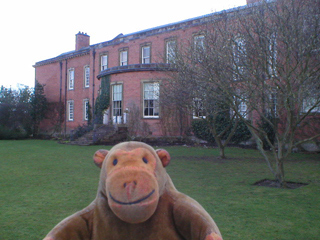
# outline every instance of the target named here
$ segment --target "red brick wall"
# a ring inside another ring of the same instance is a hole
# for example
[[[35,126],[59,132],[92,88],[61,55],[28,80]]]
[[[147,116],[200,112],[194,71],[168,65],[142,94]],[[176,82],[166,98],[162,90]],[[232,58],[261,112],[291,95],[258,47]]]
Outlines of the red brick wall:
[[[90,95],[90,89],[84,87],[84,66],[89,65],[90,63],[90,58],[89,54],[84,56],[78,57],[77,58],[69,59],[67,63],[67,70],[73,68],[74,70],[74,89],[72,90],[68,90],[68,86],[67,85],[66,99],[67,101],[72,100],[74,101],[74,120],[69,122],[67,126],[69,127],[67,128],[75,128],[79,126],[80,125],[86,124],[86,122],[83,118],[83,100],[85,99],[89,99]]]
[[[45,90],[46,97],[49,102],[56,101],[59,99],[59,81],[60,77],[59,70],[60,69],[59,62],[58,62],[47,65],[41,66],[36,68],[36,80],[38,80],[41,84],[45,84],[44,90]]]
[[[93,61],[91,56],[88,54],[81,56],[61,61],[61,68],[60,66],[60,62],[56,62],[37,67],[36,68],[36,80],[45,85],[44,89],[47,100],[51,103],[59,103],[60,99],[66,108],[66,101],[73,100],[74,102],[74,121],[66,121],[62,129],[66,128],[67,132],[79,126],[87,123],[83,117],[83,100],[88,98],[91,106],[92,106],[93,85],[94,77],[96,82],[97,81],[93,74],[92,64],[89,64]],[[76,73],[74,77],[75,81],[73,90],[68,90],[68,71],[72,67]],[[88,88],[84,87],[84,67],[88,65],[90,66],[90,87]],[[50,131],[53,127],[50,120],[53,119],[47,119],[42,126],[42,130]],[[94,91],[94,98],[96,98],[98,90],[98,86]],[[48,115],[52,118],[51,114]],[[64,119],[66,119],[66,115]]]
[[[170,38],[174,38],[181,42],[181,41],[188,42],[192,40],[192,35],[200,30],[200,27],[194,27],[190,29],[183,29],[176,31],[163,33],[126,42],[101,48],[96,50],[96,72],[100,73],[100,55],[107,53],[108,55],[108,68],[110,68],[119,66],[119,49],[128,48],[128,65],[140,63],[141,53],[141,45],[147,43],[151,43],[151,63],[163,63],[164,61],[166,39]],[[123,84],[123,112],[127,107],[130,113],[130,107],[133,104],[140,108],[141,116],[140,121],[146,122],[150,127],[153,136],[164,136],[161,125],[161,117],[162,119],[161,111],[158,119],[147,118],[143,118],[142,89],[142,81],[151,80],[162,81],[168,77],[168,73],[160,72],[146,71],[148,72],[134,72],[120,73],[111,75],[111,84],[118,83]],[[178,128],[176,131],[176,135],[180,134]],[[98,81],[97,85],[99,85]]]
[[[68,132],[76,127],[87,123],[83,119],[83,100],[87,98],[93,107],[93,98],[96,99],[100,85],[100,81],[96,77],[100,72],[100,58],[101,54],[108,53],[108,68],[119,66],[119,49],[128,48],[128,65],[141,63],[141,45],[146,43],[151,44],[151,63],[164,63],[166,38],[175,38],[179,42],[188,42],[192,40],[192,36],[200,30],[200,27],[192,27],[188,24],[183,25],[185,26],[173,31],[170,29],[164,28],[156,32],[149,31],[129,36],[125,36],[125,42],[120,39],[91,46],[90,53],[79,56],[71,55],[82,52],[80,51],[72,52],[69,58],[63,57],[51,63],[47,62],[36,66],[36,78],[41,84],[45,84],[45,93],[48,101],[56,103],[60,101],[64,104],[70,100],[74,100],[74,121],[64,121],[62,128]],[[141,121],[147,122],[153,135],[159,136],[164,134],[160,125],[161,117],[161,111],[159,119],[144,119],[142,113],[142,95],[141,82],[145,80],[163,80],[169,76],[163,72],[145,71],[139,72],[130,72],[111,75],[111,83],[118,82],[123,83],[123,111],[133,103],[140,108],[141,114]],[[89,45],[89,36],[78,32],[76,36],[76,50]],[[68,85],[68,71],[71,67],[75,70],[75,83],[74,90],[66,90],[66,82]],[[84,66],[90,65],[90,88],[84,88]],[[53,129],[52,123],[50,126],[50,120],[46,120],[42,126],[47,130]],[[68,119],[66,114],[64,119]],[[60,60],[62,68],[60,68]]]

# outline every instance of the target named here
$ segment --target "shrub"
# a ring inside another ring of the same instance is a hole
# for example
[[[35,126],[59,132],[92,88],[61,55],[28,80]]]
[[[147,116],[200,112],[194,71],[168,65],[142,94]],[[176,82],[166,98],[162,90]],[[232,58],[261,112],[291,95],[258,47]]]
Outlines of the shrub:
[[[28,133],[25,131],[17,129],[10,129],[1,125],[0,126],[0,139],[5,140],[11,140],[16,139],[14,140],[20,139],[24,139],[28,137]]]
[[[98,124],[102,124],[103,120],[103,112],[107,109],[109,108],[110,94],[110,78],[108,77],[104,77],[101,79],[101,83],[100,92],[96,100],[94,108],[94,123]]]
[[[267,136],[271,143],[272,144],[274,144],[275,140],[275,130],[266,119],[262,118],[261,117],[259,124],[258,122],[259,128],[260,128],[265,132]],[[265,137],[261,136],[261,139],[263,139],[263,148],[266,149],[270,148],[271,147],[266,140]],[[267,119],[275,124],[276,124],[277,119],[271,116],[267,116]]]
[[[210,131],[209,121],[203,120],[194,120],[192,123],[192,129],[196,137],[207,141],[214,144],[215,140],[213,135]],[[231,142],[237,144],[243,141],[250,139],[251,135],[250,131],[249,130],[244,122],[240,120],[238,123],[237,129],[231,139]],[[216,119],[216,127],[218,134],[222,131],[227,127],[229,123],[226,119],[226,118],[221,116]],[[228,137],[229,133],[230,135],[231,128],[222,136],[223,141],[224,140]],[[234,121],[233,124],[235,124]]]
[[[209,143],[214,143],[215,141],[213,136],[210,132],[208,122],[203,120],[196,120],[192,122],[192,129],[193,131],[195,136],[206,141],[211,142]]]
[[[93,129],[93,125],[81,125],[83,126],[78,126],[70,135],[70,140],[72,141],[79,138],[88,132],[92,131]]]
[[[249,130],[244,121],[240,120],[238,123],[237,129],[236,130],[232,138],[231,137],[231,142],[234,143],[238,144],[238,143],[249,140],[251,137],[252,136]]]

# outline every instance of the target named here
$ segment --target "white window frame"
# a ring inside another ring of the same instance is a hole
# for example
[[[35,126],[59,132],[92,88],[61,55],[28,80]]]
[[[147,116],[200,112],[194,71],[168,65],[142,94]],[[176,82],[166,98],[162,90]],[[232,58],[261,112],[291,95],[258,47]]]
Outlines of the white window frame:
[[[197,61],[201,62],[202,57],[204,53],[205,49],[204,43],[205,37],[203,34],[197,34],[199,35],[194,35],[193,38],[194,56],[194,60]]]
[[[141,63],[144,64],[150,64],[151,62],[151,46],[149,45],[145,45],[147,46],[142,46],[141,49]]]
[[[193,119],[202,119],[206,118],[204,106],[203,108],[203,100],[200,98],[193,98]]]
[[[83,119],[86,121],[88,121],[89,117],[88,115],[89,105],[89,99],[84,99],[83,102]]]
[[[274,32],[270,37],[269,39],[268,50],[269,55],[267,61],[268,66],[267,67],[268,75],[269,73],[270,77],[274,77],[277,76],[277,71],[276,73],[277,67],[276,69],[277,59],[277,54],[278,56],[277,49],[277,36]]]
[[[68,119],[67,117],[68,121],[74,121],[74,100],[68,100],[67,103],[67,107]]]
[[[320,103],[317,103],[318,100],[319,102],[319,100],[313,97],[309,97],[303,100],[302,112],[307,113],[309,111],[312,113],[320,113]],[[310,110],[312,107],[313,109],[310,111]]]
[[[205,36],[202,34],[198,34],[200,35],[195,35],[194,38],[194,47],[196,51],[201,50],[202,50],[206,47],[204,45]]]
[[[114,123],[122,123],[123,105],[123,84],[113,84],[112,87],[112,115]]]
[[[74,90],[75,75],[75,71],[74,68],[70,68],[69,70],[68,68],[68,90]]]
[[[244,94],[242,94],[240,89],[237,89],[236,91],[236,95],[234,96],[235,106],[237,107],[237,111],[244,119],[248,119],[249,117],[247,101],[248,101]],[[236,113],[232,110],[231,109],[232,113],[230,114],[234,114]]]
[[[124,50],[120,51],[119,56],[120,54],[120,66],[127,66],[128,64],[128,50]]]
[[[234,75],[234,81],[236,81],[240,80],[241,77],[240,77],[244,72],[245,70],[244,65],[243,67],[241,63],[243,60],[243,58],[246,58],[246,48],[245,39],[241,37],[239,37],[234,40],[233,51],[234,65],[234,69],[236,73]],[[240,76],[239,77],[238,72],[240,75]]]
[[[278,117],[278,103],[277,94],[276,92],[272,92],[271,94],[270,92],[269,99],[269,105],[267,110],[272,116],[273,117]]]
[[[101,55],[100,59],[101,67],[101,71],[106,70],[108,67],[108,55],[106,54],[102,55]]]
[[[87,88],[90,86],[90,65],[89,67],[88,65],[84,67],[84,87]]]
[[[240,102],[238,108],[239,106],[239,112],[242,117],[246,119],[248,118],[247,109],[248,111],[247,103],[244,101],[242,101]]]
[[[160,83],[158,82],[144,82],[143,85],[143,117],[146,118],[159,118],[160,112],[159,100],[160,90]]]
[[[166,63],[175,63],[176,57],[176,52],[177,44],[176,40],[168,40],[166,43]]]

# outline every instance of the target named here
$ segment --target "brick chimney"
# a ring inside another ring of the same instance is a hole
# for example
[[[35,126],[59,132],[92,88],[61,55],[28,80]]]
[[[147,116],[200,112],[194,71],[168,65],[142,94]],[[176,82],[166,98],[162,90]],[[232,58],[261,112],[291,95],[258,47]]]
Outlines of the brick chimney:
[[[76,38],[75,49],[76,51],[82,49],[80,48],[88,47],[90,44],[90,36],[85,33],[78,31],[80,32],[76,34]]]
[[[262,1],[260,0],[247,0],[247,5],[257,2]]]

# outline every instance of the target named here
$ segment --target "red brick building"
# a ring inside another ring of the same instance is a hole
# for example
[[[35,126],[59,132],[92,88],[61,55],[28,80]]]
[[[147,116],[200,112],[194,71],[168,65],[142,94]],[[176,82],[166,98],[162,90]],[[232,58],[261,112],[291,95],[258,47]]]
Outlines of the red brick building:
[[[197,41],[202,39],[201,30],[210,15],[198,17],[179,22],[153,28],[126,35],[121,34],[113,39],[108,41],[90,45],[90,36],[85,33],[79,32],[76,36],[75,50],[60,55],[56,57],[40,61],[35,64],[35,79],[40,83],[45,85],[45,94],[50,105],[50,117],[42,122],[41,131],[46,132],[60,132],[67,133],[79,126],[88,123],[88,107],[94,108],[97,98],[101,91],[101,81],[106,78],[110,83],[110,107],[105,114],[104,123],[119,124],[126,124],[129,115],[133,116],[133,111],[138,111],[138,120],[148,125],[148,131],[154,136],[162,136],[167,134],[161,125],[161,109],[159,105],[159,87],[162,81],[167,78],[167,72],[170,67],[170,60],[172,50],[177,43]],[[256,0],[247,0],[248,4],[256,2]],[[233,8],[227,11],[233,12]]]

